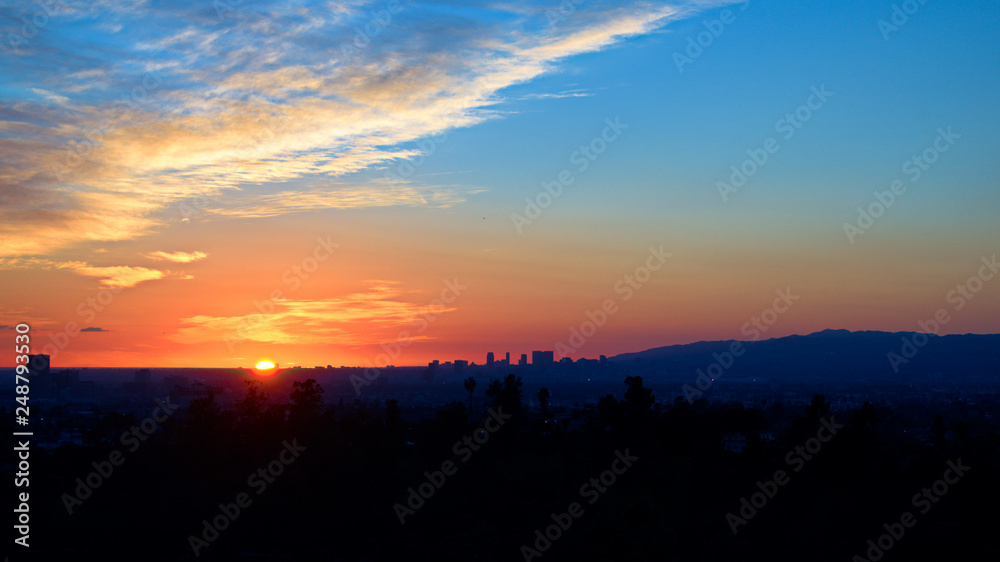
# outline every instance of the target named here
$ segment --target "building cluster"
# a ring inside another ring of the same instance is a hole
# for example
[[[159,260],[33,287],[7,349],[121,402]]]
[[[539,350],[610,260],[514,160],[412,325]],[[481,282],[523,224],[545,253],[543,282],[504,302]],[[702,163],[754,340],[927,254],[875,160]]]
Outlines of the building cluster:
[[[441,363],[439,359],[428,363],[427,370],[433,373],[441,371],[448,373],[460,373],[471,367],[484,368],[488,371],[499,371],[514,368],[520,371],[529,370],[536,372],[547,372],[557,365],[594,364],[599,366],[601,370],[605,370],[607,366],[607,357],[603,355],[597,360],[582,358],[575,360],[566,356],[556,362],[554,351],[542,351],[536,350],[531,352],[531,362],[528,361],[528,354],[521,354],[516,365],[512,365],[510,352],[506,352],[504,358],[497,360],[493,352],[487,352],[485,363],[481,365],[461,359]]]

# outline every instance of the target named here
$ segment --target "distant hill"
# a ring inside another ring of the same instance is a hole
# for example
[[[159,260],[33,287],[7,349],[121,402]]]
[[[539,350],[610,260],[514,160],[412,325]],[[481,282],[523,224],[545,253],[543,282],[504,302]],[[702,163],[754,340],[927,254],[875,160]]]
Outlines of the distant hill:
[[[1000,382],[1000,334],[981,335],[973,334],[939,336],[908,332],[824,330],[809,335],[740,342],[745,351],[724,373],[724,377],[755,377],[787,382],[820,382],[845,381],[894,382],[943,381]],[[722,341],[708,341],[662,347],[610,357],[609,361],[621,364],[631,364],[667,373],[689,373],[693,376],[699,368],[704,372],[715,362],[728,363],[726,355],[735,340]]]

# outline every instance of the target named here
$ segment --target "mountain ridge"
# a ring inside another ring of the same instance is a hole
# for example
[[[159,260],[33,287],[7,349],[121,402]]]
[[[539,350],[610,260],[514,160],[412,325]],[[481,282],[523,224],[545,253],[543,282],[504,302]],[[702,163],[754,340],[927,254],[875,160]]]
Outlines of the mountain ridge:
[[[653,369],[658,372],[694,372],[707,369],[713,364],[720,364],[728,376],[746,376],[793,380],[829,380],[850,379],[899,381],[900,376],[912,381],[927,376],[952,378],[957,377],[995,380],[1000,377],[1000,334],[957,334],[939,335],[916,332],[854,331],[839,329],[828,329],[804,335],[792,335],[759,340],[714,340],[664,346],[608,357],[609,362]]]

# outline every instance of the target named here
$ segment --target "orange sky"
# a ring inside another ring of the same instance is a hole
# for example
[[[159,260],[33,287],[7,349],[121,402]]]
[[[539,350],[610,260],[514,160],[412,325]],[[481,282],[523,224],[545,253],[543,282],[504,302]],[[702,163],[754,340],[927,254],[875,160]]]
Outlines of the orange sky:
[[[792,11],[761,5],[712,0],[703,2],[591,2],[555,23],[546,3],[407,4],[358,50],[342,48],[371,17],[372,4],[243,3],[222,21],[206,21],[206,6],[157,7],[97,2],[81,4],[3,57],[4,79],[0,92],[0,333],[13,340],[15,324],[31,324],[33,352],[50,352],[55,366],[234,367],[269,359],[283,365],[366,365],[407,332],[410,339],[390,363],[415,365],[461,358],[483,363],[486,354],[560,348],[572,357],[607,355],[700,340],[782,336],[828,329],[908,331],[943,307],[951,314],[941,333],[1000,333],[1000,280],[976,280],[975,298],[956,301],[953,293],[1000,250],[996,212],[1000,205],[1000,73],[992,5],[936,4],[935,15],[885,38],[857,6],[803,5]],[[677,57],[727,8],[738,14],[715,41],[682,66]],[[766,312],[785,289],[798,296],[786,311]],[[766,332],[744,328],[762,313],[774,317]]]
[[[410,339],[391,363],[406,366],[462,358],[482,363],[488,350],[516,358],[535,349],[552,349],[610,298],[616,310],[573,356],[594,357],[704,339],[748,339],[741,327],[774,303],[776,290],[788,288],[799,297],[761,337],[773,337],[828,328],[917,330],[916,322],[942,307],[957,276],[929,271],[963,271],[976,274],[977,256],[953,256],[929,242],[921,252],[921,264],[903,259],[888,263],[877,243],[865,248],[825,248],[821,240],[805,255],[789,242],[756,249],[746,240],[712,241],[709,227],[692,225],[662,226],[652,235],[616,240],[613,228],[580,229],[581,236],[527,245],[504,229],[503,217],[444,213],[398,210],[379,214],[347,213],[332,222],[323,212],[271,219],[245,219],[237,229],[229,221],[181,221],[156,236],[117,244],[100,254],[104,263],[129,263],[166,272],[164,278],[142,281],[114,292],[100,279],[55,264],[3,270],[6,292],[19,307],[5,307],[5,325],[23,321],[33,325],[34,350],[51,352],[56,366],[248,366],[266,358],[284,365],[360,365],[377,359],[383,344]],[[948,333],[992,332],[998,310],[997,290],[988,284],[945,328]],[[650,245],[672,254],[645,282],[630,290],[624,278],[649,262]],[[143,257],[156,247],[206,256],[188,264]],[[310,262],[319,245],[318,238],[337,243],[325,261]],[[104,330],[64,335],[68,322]],[[904,287],[893,287],[893,278],[918,279]],[[941,267],[923,270],[931,260]]]

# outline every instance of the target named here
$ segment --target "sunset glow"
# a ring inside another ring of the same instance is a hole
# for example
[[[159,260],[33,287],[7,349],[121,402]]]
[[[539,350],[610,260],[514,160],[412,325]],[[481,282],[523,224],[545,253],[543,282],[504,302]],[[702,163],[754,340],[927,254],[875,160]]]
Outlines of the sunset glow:
[[[0,126],[0,282],[5,290],[0,320],[5,329],[29,321],[41,352],[59,366],[240,367],[262,356],[287,358],[287,365],[424,364],[435,359],[484,361],[486,352],[519,354],[565,342],[610,298],[617,311],[568,356],[597,357],[670,344],[745,337],[743,328],[786,288],[801,298],[761,338],[828,329],[912,331],[997,252],[998,164],[1000,117],[1000,57],[993,41],[998,6],[986,3],[974,19],[938,3],[886,38],[864,5],[800,6],[791,10],[729,2],[591,2],[553,21],[543,6],[386,4],[217,3],[168,9],[114,2],[74,5],[5,57]],[[940,333],[1000,332],[1000,291],[990,282]],[[669,256],[657,270],[641,273],[652,248]],[[823,22],[824,36],[800,24],[811,17]],[[942,72],[932,81],[917,78],[933,68]],[[828,48],[801,49],[822,40]]]
[[[996,560],[1000,346],[1000,0],[841,0],[821,2],[726,0],[0,0],[0,327],[3,412],[12,445],[1,464],[14,505],[15,560],[517,560],[880,561]]]

